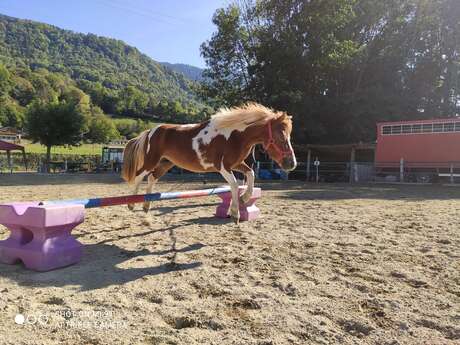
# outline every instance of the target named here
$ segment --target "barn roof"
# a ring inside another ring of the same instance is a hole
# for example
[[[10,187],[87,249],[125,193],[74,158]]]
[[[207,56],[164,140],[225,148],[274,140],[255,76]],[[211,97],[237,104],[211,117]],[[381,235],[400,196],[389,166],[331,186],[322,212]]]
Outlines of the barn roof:
[[[24,151],[24,147],[20,145],[14,144],[6,141],[0,140],[0,150],[7,151],[17,150]]]
[[[376,143],[368,143],[358,142],[360,143],[340,144],[330,144],[332,145],[316,144],[293,145],[296,151],[306,152],[309,150],[313,150],[333,152],[350,152],[354,149],[355,150],[375,150],[376,146]]]

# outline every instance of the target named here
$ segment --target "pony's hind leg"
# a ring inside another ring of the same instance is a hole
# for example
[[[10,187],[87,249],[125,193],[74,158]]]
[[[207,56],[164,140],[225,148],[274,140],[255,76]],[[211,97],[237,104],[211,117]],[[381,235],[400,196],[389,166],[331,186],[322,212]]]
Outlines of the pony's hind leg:
[[[233,169],[241,172],[245,174],[247,181],[247,188],[245,192],[240,198],[242,203],[245,204],[249,201],[253,193],[254,187],[255,175],[253,170],[244,162],[243,162]]]
[[[147,194],[152,193],[153,185],[170,169],[174,166],[174,164],[166,160],[162,160],[159,164],[149,176],[148,179],[147,191],[146,192]],[[143,204],[143,211],[148,212],[150,208],[150,201],[145,201]]]
[[[153,175],[153,173],[149,173],[151,174],[148,177],[148,183],[146,191],[146,194],[148,194],[152,193],[153,186],[157,181]],[[144,201],[143,206],[143,208],[144,212],[148,212],[150,207],[150,201]]]
[[[137,176],[136,177],[134,181],[134,187],[133,194],[138,194],[139,187],[140,185],[147,173],[148,172],[144,171]],[[132,204],[128,204],[128,208],[132,211],[133,210],[135,205],[131,203]]]

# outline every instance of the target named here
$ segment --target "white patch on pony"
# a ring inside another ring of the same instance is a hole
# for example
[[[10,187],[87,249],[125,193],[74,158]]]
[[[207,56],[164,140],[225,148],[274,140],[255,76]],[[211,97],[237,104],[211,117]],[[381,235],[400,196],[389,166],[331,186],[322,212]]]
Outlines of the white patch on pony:
[[[289,148],[292,153],[292,155],[294,166],[297,166],[297,162],[295,154],[291,144],[291,139],[289,136],[288,140]]]
[[[150,142],[152,137],[155,132],[159,127],[159,126],[152,128],[149,132],[148,137],[147,150],[146,152],[148,153],[150,149]]]
[[[250,125],[243,123],[238,123],[231,127],[222,128],[218,129],[214,120],[212,118],[207,125],[192,139],[192,148],[196,153],[202,167],[206,169],[207,168],[211,168],[214,166],[213,163],[206,162],[203,156],[203,152],[206,148],[200,148],[200,146],[205,146],[210,144],[213,139],[219,135],[223,135],[227,141],[234,130],[242,132]]]

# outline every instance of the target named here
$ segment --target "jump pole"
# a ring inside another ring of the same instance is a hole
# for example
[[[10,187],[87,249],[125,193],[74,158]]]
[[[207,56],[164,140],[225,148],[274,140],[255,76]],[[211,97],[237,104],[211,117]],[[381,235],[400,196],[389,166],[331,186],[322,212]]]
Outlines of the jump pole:
[[[19,202],[0,205],[0,223],[10,230],[10,235],[6,240],[0,241],[0,263],[13,264],[21,260],[27,268],[37,271],[47,271],[71,265],[81,261],[84,246],[71,235],[71,231],[84,221],[85,208],[93,208],[145,202],[200,197],[212,195],[218,195],[222,200],[216,210],[215,216],[221,218],[227,218],[228,211],[231,203],[231,191],[229,187],[220,187],[210,189],[179,192],[169,192],[86,199],[79,199],[36,202]],[[261,188],[255,188],[252,197],[246,205],[240,205],[240,221],[257,219],[261,212],[254,203],[261,197]],[[247,187],[239,187],[240,196]]]
[[[137,203],[158,201],[163,200],[180,199],[200,197],[222,194],[231,192],[230,187],[219,187],[210,189],[190,191],[176,192],[163,192],[147,194],[121,196],[86,199],[76,199],[64,200],[48,201],[42,202],[42,205],[58,205],[63,204],[72,205],[82,205],[86,208],[92,208],[112,206]]]

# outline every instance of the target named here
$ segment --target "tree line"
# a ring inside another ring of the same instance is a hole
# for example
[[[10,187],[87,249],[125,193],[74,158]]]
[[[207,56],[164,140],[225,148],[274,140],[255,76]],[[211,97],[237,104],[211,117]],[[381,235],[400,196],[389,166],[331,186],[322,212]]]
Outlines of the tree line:
[[[294,117],[294,138],[296,143],[345,143],[375,140],[375,122],[386,120],[415,119],[459,116],[460,109],[460,1],[456,0],[278,0],[240,0],[216,11],[212,21],[218,28],[210,39],[202,44],[201,51],[207,65],[204,75],[205,79],[200,90],[201,96],[216,105],[236,105],[251,99],[291,113]]]
[[[178,123],[192,121],[205,116],[209,113],[209,109],[203,107],[199,113],[197,109],[186,108],[178,101],[164,99],[158,100],[153,96],[141,91],[132,85],[119,90],[108,89],[97,82],[90,82],[85,80],[75,81],[63,74],[49,71],[42,68],[33,71],[29,68],[7,67],[0,62],[0,90],[1,94],[0,105],[0,125],[22,128],[24,123],[24,115],[26,107],[36,99],[50,100],[63,91],[63,87],[70,88],[81,95],[85,95],[90,98],[91,103],[107,114],[144,119]]]
[[[5,126],[23,129],[28,137],[35,142],[39,142],[47,147],[47,161],[49,161],[52,147],[59,145],[78,145],[83,142],[96,143],[106,143],[113,139],[123,137],[132,138],[144,130],[154,126],[151,115],[146,120],[125,118],[112,118],[106,115],[101,107],[106,99],[94,93],[89,90],[89,95],[80,88],[78,82],[63,74],[51,72],[45,69],[39,69],[35,71],[25,68],[8,68],[0,62],[0,126]],[[169,116],[160,116],[162,121],[168,120],[172,122],[194,120],[200,116],[195,114],[191,115],[185,112],[179,103],[166,101],[149,105],[148,101],[144,103],[146,96],[133,87],[129,86],[119,94],[111,93],[111,100],[117,109],[114,114],[136,116],[132,108],[141,106],[152,107],[152,111],[166,112]],[[107,95],[102,87],[102,94]]]

